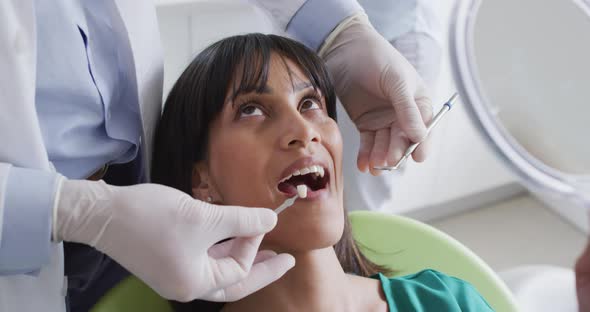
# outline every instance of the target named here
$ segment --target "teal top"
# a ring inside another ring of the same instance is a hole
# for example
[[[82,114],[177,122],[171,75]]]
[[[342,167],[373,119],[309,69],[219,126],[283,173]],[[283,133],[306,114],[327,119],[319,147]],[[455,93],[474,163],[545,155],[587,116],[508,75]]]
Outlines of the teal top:
[[[380,273],[370,278],[379,279],[386,298],[390,312],[412,312],[410,311],[423,312],[433,311],[440,312],[471,311],[484,312],[493,310],[485,300],[472,285],[467,282],[460,279],[449,276],[434,270],[425,270],[418,273],[401,277],[389,278]]]

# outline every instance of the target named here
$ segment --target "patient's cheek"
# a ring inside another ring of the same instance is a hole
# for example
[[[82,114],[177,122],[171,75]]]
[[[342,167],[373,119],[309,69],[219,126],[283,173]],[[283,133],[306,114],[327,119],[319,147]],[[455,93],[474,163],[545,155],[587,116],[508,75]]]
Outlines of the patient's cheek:
[[[328,117],[322,123],[318,124],[318,128],[320,132],[322,137],[322,141],[324,141],[328,146],[328,150],[332,153],[336,154],[341,157],[342,149],[342,138],[340,130],[336,122],[332,119]]]
[[[264,207],[271,205],[268,201],[268,181],[264,177],[265,160],[264,155],[271,155],[263,143],[264,141],[257,138],[249,132],[226,126],[218,128],[212,133],[210,138],[209,161],[211,172],[214,177],[214,183],[225,205],[234,205]]]

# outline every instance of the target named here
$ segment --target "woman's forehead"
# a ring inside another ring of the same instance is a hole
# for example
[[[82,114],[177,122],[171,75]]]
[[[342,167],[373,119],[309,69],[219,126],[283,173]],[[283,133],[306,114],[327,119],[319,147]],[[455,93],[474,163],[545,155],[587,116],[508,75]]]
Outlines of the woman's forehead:
[[[231,101],[242,94],[254,93],[270,94],[279,92],[289,91],[295,93],[310,87],[317,88],[302,70],[300,66],[288,58],[273,52],[270,58],[267,65],[261,64],[258,65],[257,71],[251,71],[252,67],[243,65],[239,66],[232,80],[226,97],[226,101]],[[243,77],[244,74],[257,76],[258,80],[253,77]]]

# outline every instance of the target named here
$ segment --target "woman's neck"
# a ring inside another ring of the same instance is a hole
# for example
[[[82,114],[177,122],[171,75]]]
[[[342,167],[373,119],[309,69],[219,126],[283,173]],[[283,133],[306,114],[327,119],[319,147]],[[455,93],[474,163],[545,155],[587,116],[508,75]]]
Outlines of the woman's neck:
[[[289,271],[279,280],[257,292],[239,301],[225,305],[224,311],[357,311],[361,310],[366,311],[371,310],[374,305],[382,307],[381,303],[385,303],[379,281],[347,275],[343,270],[332,247],[297,254],[294,254],[296,261],[295,267]]]

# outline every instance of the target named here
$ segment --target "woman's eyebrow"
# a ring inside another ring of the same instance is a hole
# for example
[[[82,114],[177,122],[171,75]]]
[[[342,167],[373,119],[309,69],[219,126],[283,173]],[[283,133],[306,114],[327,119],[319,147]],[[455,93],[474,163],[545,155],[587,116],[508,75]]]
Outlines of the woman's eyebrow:
[[[242,90],[236,90],[230,98],[229,96],[226,102],[231,102],[232,107],[236,106],[235,105],[235,99],[241,95],[248,94],[248,93],[265,94],[270,94],[274,92],[272,88],[270,86],[267,85],[263,86],[260,92],[259,92],[255,90],[247,93]],[[296,93],[308,88],[314,87],[312,83],[308,81],[304,81],[306,82],[298,82],[293,84],[293,91]]]
[[[303,82],[300,82],[293,84],[293,91],[295,92],[299,92],[303,90],[314,86],[313,85],[311,82],[307,81]]]
[[[248,92],[244,92],[244,90],[236,90],[232,95],[227,98],[226,103],[232,102],[231,103],[232,107],[236,106],[235,105],[235,99],[239,97],[240,95],[244,95],[252,93],[259,94],[269,94],[273,92],[272,88],[266,85],[265,86],[264,85],[259,93],[257,89]]]

